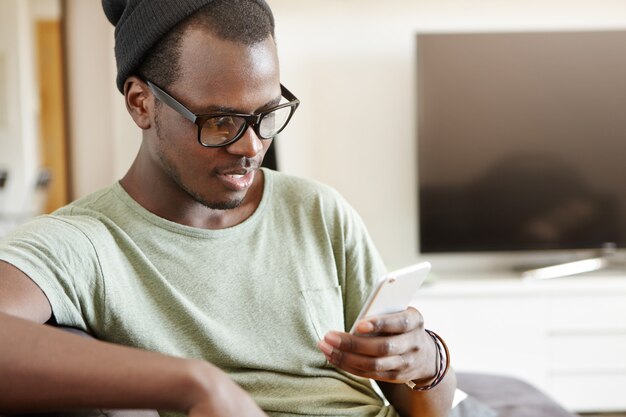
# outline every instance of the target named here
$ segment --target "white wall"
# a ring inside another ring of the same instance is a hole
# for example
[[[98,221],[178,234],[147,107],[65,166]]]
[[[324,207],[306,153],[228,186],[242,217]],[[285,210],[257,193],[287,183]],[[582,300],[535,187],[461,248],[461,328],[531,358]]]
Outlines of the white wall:
[[[123,175],[135,153],[140,141],[139,129],[133,127],[130,117],[123,117],[126,113],[122,96],[117,90],[115,84],[115,72],[113,27],[105,17],[99,0],[66,0],[67,62],[70,142],[72,167],[72,194],[77,198],[109,185]]]
[[[417,261],[416,98],[416,33],[421,32],[626,28],[626,1],[599,1],[529,0],[525,1],[477,0],[470,2],[458,0],[268,0],[276,16],[283,81],[303,102],[280,142],[280,161],[285,171],[318,179],[337,188],[360,212],[389,267],[395,268]],[[488,259],[492,264],[501,260]]]
[[[375,0],[267,0],[275,12],[283,81],[303,102],[289,127],[279,139],[279,160],[282,170],[328,183],[338,189],[360,212],[389,267],[398,267],[417,261],[416,106],[416,63],[415,38],[417,32],[626,28],[626,2],[622,0],[531,0],[523,1],[501,0]],[[74,105],[70,109],[76,196],[83,195],[120,177],[132,159],[139,143],[139,131],[132,124],[114,87],[112,32],[97,0],[67,0],[70,43],[70,97]]]
[[[44,20],[48,19],[51,20],[61,19],[62,13],[61,0],[29,0],[30,5],[31,9],[31,15],[34,20]]]
[[[33,31],[30,14],[29,2],[13,0],[0,0],[0,62],[2,74],[0,89],[0,111],[4,112],[0,119],[0,169],[6,169],[9,173],[6,188],[0,192],[0,214],[12,220],[22,216],[26,210],[30,210],[33,194],[29,192],[34,189],[37,174],[38,158],[37,142],[38,138],[38,121],[39,104],[34,67]]]

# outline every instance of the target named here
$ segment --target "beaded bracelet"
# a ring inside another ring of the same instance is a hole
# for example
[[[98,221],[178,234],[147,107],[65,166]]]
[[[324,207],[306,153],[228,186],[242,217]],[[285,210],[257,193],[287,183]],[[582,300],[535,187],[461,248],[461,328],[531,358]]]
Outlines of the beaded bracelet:
[[[433,340],[437,349],[436,354],[436,364],[437,364],[435,376],[433,380],[430,384],[423,386],[417,386],[413,381],[409,381],[405,384],[413,390],[418,391],[426,391],[434,388],[441,382],[449,370],[450,362],[450,354],[447,346],[444,340],[437,334],[431,330],[425,329],[425,330]],[[443,364],[445,359],[445,365]]]

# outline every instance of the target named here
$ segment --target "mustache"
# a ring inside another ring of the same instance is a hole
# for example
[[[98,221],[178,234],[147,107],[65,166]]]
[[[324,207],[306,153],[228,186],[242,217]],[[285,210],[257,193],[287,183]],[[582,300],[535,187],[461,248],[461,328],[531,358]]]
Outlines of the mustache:
[[[248,171],[255,170],[260,168],[263,160],[262,158],[252,158],[242,157],[237,161],[231,164],[220,167],[220,171],[243,169]]]

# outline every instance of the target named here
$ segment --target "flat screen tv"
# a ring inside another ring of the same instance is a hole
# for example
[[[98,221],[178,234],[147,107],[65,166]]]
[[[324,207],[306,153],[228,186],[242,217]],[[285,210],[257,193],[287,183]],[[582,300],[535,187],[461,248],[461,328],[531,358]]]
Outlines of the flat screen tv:
[[[609,242],[619,248],[626,247],[626,31],[421,34],[417,36],[418,78],[418,126],[419,246],[422,253],[450,252],[521,251],[600,248]]]

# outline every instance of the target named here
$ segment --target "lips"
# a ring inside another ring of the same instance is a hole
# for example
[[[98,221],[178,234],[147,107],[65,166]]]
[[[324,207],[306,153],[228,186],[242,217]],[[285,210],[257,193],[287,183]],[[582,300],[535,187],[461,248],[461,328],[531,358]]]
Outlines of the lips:
[[[233,191],[243,191],[251,187],[253,182],[256,170],[237,169],[236,170],[221,172],[218,175],[218,177],[225,186],[229,189]]]

